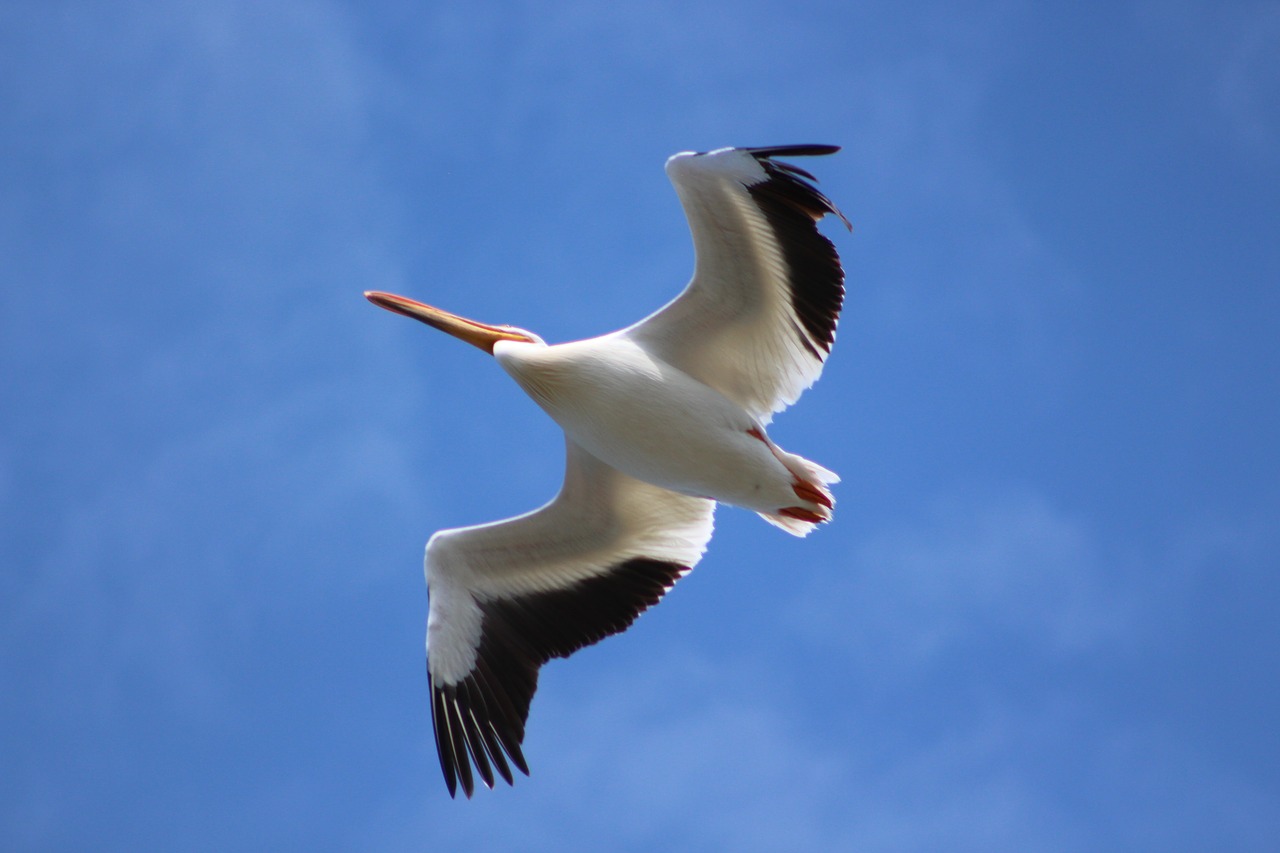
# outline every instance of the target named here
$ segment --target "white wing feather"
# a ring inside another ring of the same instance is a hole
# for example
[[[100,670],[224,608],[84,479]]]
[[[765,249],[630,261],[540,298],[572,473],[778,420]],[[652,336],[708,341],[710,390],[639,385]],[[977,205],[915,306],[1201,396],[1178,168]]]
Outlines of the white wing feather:
[[[539,666],[551,657],[561,657],[624,629],[699,560],[712,534],[714,501],[674,493],[621,474],[566,439],[566,476],[558,497],[535,512],[490,524],[440,531],[428,542],[425,566],[429,595],[427,647],[434,724],[442,767],[451,793],[459,780],[468,797],[473,789],[472,763],[487,786],[494,784],[490,763],[510,783],[508,759],[527,774],[520,746]]]
[[[681,153],[668,160],[667,171],[685,210],[696,252],[695,275],[680,296],[653,315],[625,330],[653,353],[729,397],[766,423],[816,381],[829,351],[843,296],[843,272],[833,245],[816,229],[816,222],[829,212],[849,224],[826,197],[804,179],[812,176],[793,166],[770,159],[780,155],[828,154],[837,149],[829,146],[795,146],[769,149],[724,149],[704,154]]]

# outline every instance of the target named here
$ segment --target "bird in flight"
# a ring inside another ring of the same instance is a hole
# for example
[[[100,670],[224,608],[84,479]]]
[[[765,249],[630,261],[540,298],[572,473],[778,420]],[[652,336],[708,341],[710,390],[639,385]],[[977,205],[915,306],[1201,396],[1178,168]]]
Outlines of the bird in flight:
[[[678,153],[665,164],[688,219],[696,254],[693,279],[673,301],[632,326],[600,337],[552,346],[522,328],[473,321],[402,296],[367,291],[370,302],[448,333],[487,352],[565,431],[564,485],[554,499],[537,510],[506,520],[436,532],[426,546],[425,571],[429,599],[426,646],[433,727],[442,770],[450,795],[474,793],[476,775],[492,789],[496,774],[511,785],[512,766],[529,775],[521,746],[540,665],[624,630],[699,561],[712,534],[716,502],[744,507],[793,535],[804,536],[832,517],[835,474],[774,444],[765,430],[770,420],[817,380],[830,351],[843,298],[843,271],[835,247],[815,226],[828,213],[850,224],[805,170],[777,158],[833,154],[838,146],[797,145]]]

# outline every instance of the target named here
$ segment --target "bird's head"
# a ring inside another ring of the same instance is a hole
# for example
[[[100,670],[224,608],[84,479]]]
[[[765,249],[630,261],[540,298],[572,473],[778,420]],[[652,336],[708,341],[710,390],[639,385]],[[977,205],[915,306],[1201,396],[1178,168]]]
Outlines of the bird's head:
[[[367,291],[364,295],[372,303],[382,308],[412,318],[474,345],[493,355],[495,343],[505,340],[539,344],[545,343],[536,334],[512,326],[487,324],[462,317],[405,297],[377,291]]]

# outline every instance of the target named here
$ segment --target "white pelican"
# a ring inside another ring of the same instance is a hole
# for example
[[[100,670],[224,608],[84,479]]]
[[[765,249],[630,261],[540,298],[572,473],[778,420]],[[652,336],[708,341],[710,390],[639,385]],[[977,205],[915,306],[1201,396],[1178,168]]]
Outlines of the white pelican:
[[[504,521],[436,532],[426,546],[425,569],[429,598],[426,647],[436,745],[450,795],[474,793],[473,767],[488,788],[494,785],[494,769],[510,785],[512,765],[529,774],[520,745],[540,666],[625,629],[698,562],[711,536],[716,501],[748,508],[789,533],[802,537],[832,516],[834,473],[776,446],[764,431],[771,418],[816,381],[832,345],[843,298],[843,271],[833,245],[815,226],[828,212],[850,223],[812,183],[813,175],[775,157],[831,154],[837,146],[800,145],[677,153],[665,163],[689,221],[696,254],[695,273],[682,294],[655,313],[628,328],[596,338],[552,346],[518,327],[485,325],[397,295],[367,291],[370,302],[449,333],[490,353],[565,432],[566,473],[559,495],[538,510]]]

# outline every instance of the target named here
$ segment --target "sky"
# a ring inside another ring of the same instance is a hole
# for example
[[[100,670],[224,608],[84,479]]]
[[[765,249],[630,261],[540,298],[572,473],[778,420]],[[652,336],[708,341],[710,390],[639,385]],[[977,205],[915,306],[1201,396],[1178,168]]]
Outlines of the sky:
[[[1280,846],[1280,334],[1280,2],[648,2],[11,2],[0,5],[0,760],[0,848],[8,850],[983,850],[1273,850]],[[824,226],[845,260],[848,292],[837,343],[821,381],[770,427],[779,444],[842,474],[835,521],[802,541],[726,507],[705,560],[630,631],[544,668],[524,747],[534,775],[470,800],[448,798],[434,751],[424,664],[423,544],[434,530],[523,513],[555,494],[564,465],[559,431],[483,353],[367,304],[363,290],[386,290],[564,342],[621,328],[675,296],[693,268],[686,225],[661,165],[676,151],[796,143],[838,143],[840,154],[804,162],[855,227]]]

